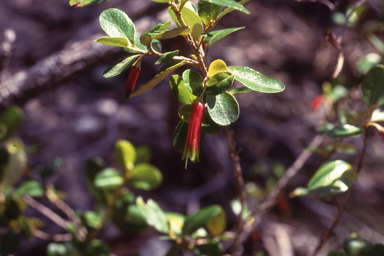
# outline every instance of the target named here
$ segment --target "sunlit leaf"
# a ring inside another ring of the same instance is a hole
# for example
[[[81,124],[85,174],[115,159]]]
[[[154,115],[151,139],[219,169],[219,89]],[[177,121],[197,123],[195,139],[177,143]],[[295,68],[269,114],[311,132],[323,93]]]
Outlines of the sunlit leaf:
[[[238,119],[239,115],[239,106],[236,100],[232,95],[227,92],[221,94],[215,95],[207,95],[206,102],[207,100],[207,106],[208,112],[213,121],[219,125],[226,126],[234,122]]]
[[[204,39],[207,49],[208,48],[210,47],[219,40],[230,34],[234,32],[246,28],[244,27],[238,27],[234,28],[231,28],[219,30],[214,31],[210,31]]]
[[[234,79],[234,77],[231,73],[227,72],[218,72],[207,80],[206,84],[207,86],[206,92],[210,95],[215,95],[220,94],[224,92],[232,86]]]
[[[170,80],[170,83],[171,91],[173,95],[176,99],[182,103],[187,104],[192,104],[193,102],[196,98],[197,97],[192,94],[192,89],[189,87],[185,86],[185,84],[181,77],[177,75],[173,75]]]
[[[343,124],[335,127],[329,131],[325,133],[328,137],[333,138],[346,138],[357,137],[361,135],[362,135],[363,131],[362,129],[352,125],[347,124]]]
[[[141,163],[143,164],[137,164],[131,172],[130,177],[128,181],[133,187],[145,190],[149,190],[157,188],[162,182],[162,175],[160,171],[155,166],[145,163]]]
[[[146,220],[149,225],[153,227],[158,231],[164,233],[168,233],[170,227],[167,218],[165,214],[155,201],[151,199],[148,200],[146,205],[145,203],[141,197],[137,197],[136,203],[139,209],[142,213]]]
[[[233,0],[200,0],[200,1],[212,3],[218,5],[225,7],[229,7],[243,12],[247,14],[250,14],[250,12],[241,4],[240,3]]]
[[[130,47],[130,43],[129,43],[128,39],[127,39],[123,37],[102,37],[95,40],[95,42],[103,44],[112,46],[123,47],[127,48]]]
[[[136,160],[136,151],[134,146],[128,141],[124,140],[120,140],[115,143],[115,152],[114,150],[116,160],[119,165],[125,169],[123,170],[131,170]]]
[[[157,65],[163,63],[163,62],[171,59],[175,56],[179,54],[179,50],[175,50],[177,51],[168,52],[164,53],[158,60],[159,61],[156,61],[155,65]]]
[[[209,2],[199,1],[198,4],[198,13],[202,20],[206,26],[210,24],[210,22],[215,20],[218,15],[221,11],[222,10],[222,6],[210,3]]]
[[[106,78],[110,78],[116,76],[120,74],[131,66],[139,56],[140,55],[132,55],[134,56],[125,57],[118,60],[112,64],[104,71],[103,76]]]
[[[366,74],[362,83],[363,100],[368,107],[370,107],[375,104],[380,105],[384,103],[384,65],[378,65],[374,67]]]
[[[213,76],[217,73],[220,72],[224,72],[228,71],[228,69],[225,62],[222,60],[218,59],[214,61],[210,64],[210,65],[208,69],[208,77],[212,77]]]
[[[226,220],[226,214],[223,208],[221,206],[220,208],[220,213],[208,220],[207,224],[206,222],[206,227],[209,233],[213,235],[219,235],[223,233],[226,227],[227,218]]]
[[[203,91],[204,84],[204,80],[202,76],[197,72],[193,70],[189,69],[188,69],[183,72],[182,77],[186,87],[190,88],[192,91],[193,95],[198,96],[200,96]]]
[[[44,195],[44,191],[41,185],[41,184],[36,181],[30,180],[32,181],[27,181],[22,184],[15,192],[16,197],[17,196],[28,195],[34,197],[40,197]]]
[[[179,109],[178,113],[179,117],[186,123],[189,123],[191,113],[192,109],[192,105],[184,105]]]
[[[114,8],[110,8],[110,9],[103,11],[100,15],[99,21],[102,28],[108,36],[113,37],[122,37],[128,39],[133,46],[135,43],[135,28],[134,24],[127,14],[120,10]]]
[[[193,233],[200,228],[206,225],[207,222],[212,218],[218,215],[221,211],[221,207],[217,205],[213,205],[202,209],[194,213],[187,216],[184,223],[182,230],[183,235],[189,235]]]
[[[376,122],[384,122],[384,109],[382,108],[380,109],[375,109],[372,114],[371,119],[371,121]]]
[[[94,182],[95,187],[96,187],[103,190],[112,190],[116,189],[121,186],[124,182],[124,180],[121,174],[116,170],[112,168],[107,168],[96,174]]]
[[[285,88],[281,82],[263,75],[257,71],[252,69],[248,67],[234,66],[230,66],[232,67],[228,67],[229,71],[234,75],[235,75],[235,79],[241,83],[245,86],[252,90],[264,93],[277,93],[283,91]]]

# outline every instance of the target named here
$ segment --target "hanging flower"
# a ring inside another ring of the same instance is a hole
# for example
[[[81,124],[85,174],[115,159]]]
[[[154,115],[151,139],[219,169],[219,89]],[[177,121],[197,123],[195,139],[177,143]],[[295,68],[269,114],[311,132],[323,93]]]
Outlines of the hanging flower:
[[[201,102],[197,102],[192,104],[192,109],[189,123],[187,136],[184,148],[184,152],[182,158],[183,161],[186,157],[187,158],[185,167],[187,167],[187,165],[188,157],[193,163],[197,160],[199,161],[200,140],[202,120],[203,120],[205,106]]]
[[[139,74],[141,69],[141,63],[139,60],[138,62],[134,64],[131,68],[126,85],[125,84],[124,94],[124,98],[127,99],[128,99],[133,91]]]

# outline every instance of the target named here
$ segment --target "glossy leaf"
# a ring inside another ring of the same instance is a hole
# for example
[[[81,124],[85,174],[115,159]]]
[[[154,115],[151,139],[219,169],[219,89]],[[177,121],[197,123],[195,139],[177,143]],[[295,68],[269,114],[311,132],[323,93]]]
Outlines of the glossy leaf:
[[[175,56],[179,54],[179,50],[175,50],[177,51],[168,52],[164,53],[158,60],[159,61],[156,61],[155,65],[157,65],[163,63],[163,62],[171,59]]]
[[[183,153],[188,131],[188,123],[186,123],[182,121],[180,121],[175,130],[173,136],[173,145],[176,150]]]
[[[217,73],[220,72],[224,72],[228,71],[228,69],[226,63],[222,60],[218,59],[214,61],[210,64],[210,65],[208,69],[208,77],[212,77],[213,76]]]
[[[225,211],[224,210],[221,206],[220,209],[220,213],[216,215],[207,221],[209,222],[206,223],[206,227],[209,233],[212,235],[216,236],[221,234],[225,231],[226,225],[227,220]]]
[[[103,194],[101,192],[95,185],[94,182],[96,175],[104,169],[106,168],[106,166],[104,162],[101,158],[95,158],[87,160],[86,165],[86,180],[87,186],[92,195],[96,197],[97,199],[104,200]]]
[[[213,205],[202,209],[194,213],[187,216],[184,223],[182,230],[183,235],[190,235],[200,228],[206,225],[207,222],[212,218],[218,215],[221,211],[221,207],[217,205]]]
[[[198,14],[192,10],[188,8],[183,8],[182,11],[182,16],[184,21],[189,28],[190,28],[190,32],[194,40],[197,41],[201,38],[201,35],[203,31],[203,26],[200,18]]]
[[[222,6],[210,3],[209,2],[199,1],[198,4],[198,13],[202,20],[206,26],[210,24],[211,21],[214,21],[221,11],[222,10]]]
[[[384,122],[384,109],[375,109],[372,114],[371,119],[372,122]]]
[[[134,24],[131,19],[127,15],[127,14],[120,10],[112,8],[102,12],[99,19],[102,28],[108,36],[113,37],[121,37],[125,38],[129,41],[131,45],[135,45],[135,28]]]
[[[196,97],[200,96],[203,91],[204,85],[204,80],[202,76],[197,72],[193,70],[188,69],[183,72],[182,77],[186,87],[192,89],[188,91],[192,91],[193,95],[198,96]]]
[[[172,30],[165,31],[159,32],[161,33],[156,33],[153,37],[153,38],[158,39],[167,39],[176,37],[180,35],[185,34],[191,31],[189,27],[180,27]]]
[[[275,93],[282,92],[285,88],[281,82],[265,76],[260,73],[259,72],[248,67],[234,66],[230,66],[232,67],[228,67],[229,71],[234,75],[235,75],[235,79],[241,83],[245,86],[252,90],[265,93]]]
[[[189,123],[190,118],[192,109],[192,105],[184,105],[179,109],[178,113],[179,117],[186,123]]]
[[[181,214],[172,212],[165,212],[165,214],[170,226],[170,232],[172,232],[174,234],[180,235],[182,232],[182,228],[184,224],[185,218],[185,216]]]
[[[153,88],[169,75],[176,69],[184,65],[186,63],[183,61],[171,61],[164,65],[164,66],[150,81],[140,86],[136,91],[131,94],[130,98],[135,97]]]
[[[15,192],[16,197],[17,196],[28,195],[32,197],[40,197],[44,195],[44,191],[41,185],[36,181],[30,180],[32,181],[27,181],[22,184]]]
[[[96,174],[94,182],[95,187],[104,190],[114,190],[121,186],[124,182],[124,180],[121,174],[116,170],[112,168],[108,168],[104,169],[100,172]]]
[[[22,113],[19,107],[15,106],[12,106],[7,109],[1,114],[0,119],[0,124],[2,128],[2,130],[0,138],[0,142],[2,142],[8,139],[14,135],[16,133],[17,133],[22,123]]]
[[[219,30],[209,32],[205,38],[204,37],[204,41],[208,49],[210,47],[219,40],[230,34],[234,32],[246,28],[244,27],[238,27],[234,28],[231,28]]]
[[[149,29],[144,33],[142,34],[145,34],[157,31],[162,31],[166,29],[171,25],[171,21],[163,21],[165,22],[158,23],[158,24],[154,26]]]
[[[250,12],[241,4],[240,3],[233,0],[200,0],[200,1],[212,3],[218,5],[225,7],[229,7],[234,9],[237,10],[241,11],[247,14],[250,14]]]
[[[229,91],[229,93],[233,94],[232,95],[247,93],[252,92],[255,92],[247,87],[243,86],[242,87],[236,88]]]
[[[162,182],[162,175],[160,171],[154,166],[146,163],[141,164],[135,165],[135,168],[131,171],[129,180],[128,181],[133,187],[145,190],[151,190],[157,188]]]
[[[177,75],[173,75],[170,80],[170,83],[171,91],[173,95],[176,99],[182,103],[187,104],[192,104],[196,98],[197,97],[192,94],[192,90],[188,87],[185,86],[184,82],[181,77]]]
[[[226,126],[234,122],[238,119],[239,115],[239,106],[236,100],[232,95],[227,92],[221,94],[215,95],[207,95],[206,102],[207,100],[207,106],[208,112],[213,121],[217,124],[222,126]]]
[[[352,125],[346,124],[342,125],[340,125],[335,127],[331,130],[327,132],[326,133],[327,136],[331,138],[346,138],[357,137],[361,135],[362,135],[363,132],[362,129]]]
[[[296,196],[309,195],[324,196],[322,197],[335,195],[347,191],[351,187],[353,183],[357,178],[357,174],[349,163],[341,160],[337,160],[328,163],[322,166],[315,174],[311,179],[308,184],[308,188],[297,188],[292,194]]]
[[[215,95],[220,94],[224,92],[232,86],[234,80],[234,76],[230,74],[232,73],[226,72],[218,72],[213,76],[208,79],[206,84],[207,86],[206,92],[210,95]]]
[[[134,146],[128,141],[124,140],[120,140],[115,143],[115,152],[114,150],[116,160],[119,165],[125,170],[131,170],[136,160],[136,151]]]
[[[229,13],[237,9],[230,7],[229,7],[227,8],[219,14],[216,20],[216,22]],[[242,0],[238,2],[238,4],[243,5],[251,0]]]
[[[365,103],[368,107],[370,107],[375,104],[380,105],[384,103],[384,65],[377,65],[368,72],[364,78],[362,85],[363,99]]]
[[[223,127],[215,123],[210,116],[209,113],[205,112],[204,115],[202,126],[202,132],[207,134],[216,135],[222,132],[223,128]]]
[[[104,71],[103,76],[106,78],[110,78],[116,76],[120,74],[131,66],[136,60],[139,56],[140,55],[132,55],[134,56],[125,57],[118,60],[112,64]]]
[[[148,200],[146,205],[145,203],[141,197],[137,197],[136,203],[146,220],[149,225],[153,227],[158,231],[164,233],[168,233],[169,229],[169,224],[165,214],[155,201],[151,199]]]
[[[120,37],[102,37],[95,40],[95,42],[107,45],[121,47],[128,48],[130,47],[130,43],[129,42],[126,38]]]

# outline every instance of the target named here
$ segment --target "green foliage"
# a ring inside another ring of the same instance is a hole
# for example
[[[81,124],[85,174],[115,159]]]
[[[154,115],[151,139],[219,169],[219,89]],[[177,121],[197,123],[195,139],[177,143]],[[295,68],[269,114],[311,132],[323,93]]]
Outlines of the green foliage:
[[[204,40],[205,43],[207,48],[211,47],[211,46],[219,40],[225,37],[234,32],[246,28],[244,27],[238,27],[236,28],[231,28],[219,30],[209,32],[206,36]]]
[[[363,99],[365,103],[368,107],[370,107],[374,105],[380,105],[384,103],[384,65],[377,65],[368,72],[364,78],[362,85]]]
[[[11,137],[16,133],[17,133],[21,125],[22,121],[22,114],[20,109],[16,106],[9,107],[5,112],[4,111],[0,117],[0,142],[4,142],[5,141]]]
[[[200,228],[206,225],[209,220],[221,214],[222,209],[221,207],[217,205],[213,205],[202,209],[186,217],[184,223],[182,230],[182,234],[186,235],[190,235],[196,231]]]
[[[131,56],[122,58],[118,60],[112,64],[104,71],[103,76],[106,78],[110,78],[116,76],[120,74],[130,67],[136,60],[139,56],[140,55],[133,55]]]
[[[230,93],[226,92],[221,94],[215,95],[207,95],[207,106],[208,112],[213,121],[217,124],[223,126],[227,126],[234,122],[238,119],[240,110],[239,111],[239,106],[235,98],[230,94]]]

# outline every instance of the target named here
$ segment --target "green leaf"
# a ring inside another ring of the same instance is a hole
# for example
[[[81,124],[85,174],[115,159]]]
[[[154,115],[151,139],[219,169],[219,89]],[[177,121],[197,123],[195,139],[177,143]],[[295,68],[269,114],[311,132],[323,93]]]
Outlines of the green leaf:
[[[124,182],[124,180],[122,176],[116,169],[111,168],[108,168],[104,169],[100,172],[96,174],[94,182],[95,187],[104,190],[114,190],[121,186]]]
[[[130,98],[135,97],[153,88],[169,75],[176,69],[186,64],[184,61],[170,61],[158,72],[154,78],[153,78],[148,82],[140,86],[136,91],[131,94]]]
[[[149,51],[147,46],[146,46],[141,43],[139,38],[135,38],[135,47],[124,48],[124,50],[128,52],[129,53],[133,54],[140,53],[145,53]],[[156,51],[161,52],[161,44],[158,40],[154,39],[152,41],[152,46]]]
[[[128,181],[133,187],[145,190],[151,190],[157,188],[162,182],[162,175],[160,171],[154,166],[146,163],[142,163],[135,166],[135,167],[130,174],[131,175]]]
[[[372,245],[369,241],[366,240],[361,238],[356,234],[352,234],[352,236],[345,239],[343,243],[343,248],[345,252],[348,256],[365,256],[365,255],[369,256],[370,255],[366,253]]]
[[[172,212],[165,212],[165,214],[170,226],[170,234],[171,232],[178,235],[181,235],[182,231],[182,228],[184,224],[185,218],[185,216],[181,214]]]
[[[102,12],[99,19],[102,28],[108,36],[113,37],[122,37],[127,39],[134,47],[135,43],[135,28],[134,24],[131,20],[127,15],[127,14],[122,11],[117,9],[112,8]]]
[[[82,215],[82,219],[83,219],[87,227],[91,228],[95,230],[100,228],[102,223],[102,221],[100,217],[96,212],[90,211],[85,211]]]
[[[221,234],[225,231],[227,219],[226,216],[226,214],[223,208],[220,205],[220,213],[216,215],[207,221],[209,222],[206,223],[206,227],[209,233],[212,235],[216,236]]]
[[[143,231],[148,227],[146,220],[139,209],[134,203],[135,201],[135,197],[132,193],[128,191],[124,191],[118,198],[117,196],[113,209],[112,220],[115,226],[121,230],[121,231],[129,233],[133,233]]]
[[[331,138],[344,138],[359,137],[363,133],[362,129],[352,125],[347,124],[343,124],[335,127],[331,130],[327,132],[326,133],[327,136]]]
[[[70,0],[69,3],[70,6],[76,5],[76,7],[83,7],[91,5],[98,4],[109,1],[110,0]]]
[[[214,21],[221,11],[222,10],[222,6],[210,3],[209,2],[199,1],[198,4],[198,13],[202,20],[206,26],[210,24],[211,21]]]
[[[245,86],[252,90],[264,93],[275,93],[282,92],[285,88],[283,84],[279,81],[270,78],[263,75],[257,71],[252,69],[248,67],[234,66],[230,66],[232,67],[228,67],[229,71],[234,75],[235,75],[235,79],[241,83]]]
[[[200,96],[203,91],[204,85],[204,80],[202,76],[197,72],[193,70],[188,69],[184,71],[182,75],[184,83],[187,88],[190,88],[190,93],[192,90],[193,95],[198,96],[196,97]]]
[[[21,230],[25,236],[29,239],[33,239],[34,237],[34,233],[36,230],[36,228],[31,218],[28,218],[24,216],[19,216],[17,220],[17,221],[19,225]]]
[[[130,48],[130,46],[129,42],[126,38],[120,37],[102,37],[95,40],[95,42],[107,45],[120,47],[129,48]]]
[[[240,3],[233,0],[200,0],[200,1],[212,3],[218,5],[225,7],[229,7],[234,9],[237,10],[241,11],[247,14],[250,14],[250,12],[241,4]]]
[[[20,237],[19,236],[15,231],[12,230],[8,232],[1,238],[1,242],[0,251],[1,255],[13,255],[16,251],[18,247]]]
[[[192,90],[188,87],[185,86],[184,82],[181,77],[177,75],[173,75],[170,80],[170,83],[171,91],[173,95],[176,99],[182,103],[187,104],[192,104],[196,98],[197,97],[192,94]]]
[[[148,163],[150,161],[151,157],[151,152],[149,148],[145,146],[140,146],[136,148],[136,159],[135,164],[146,163]]]
[[[223,246],[219,243],[216,241],[211,241],[205,244],[198,245],[194,247],[194,252],[199,256],[219,256],[223,255]]]
[[[219,40],[230,34],[234,32],[246,28],[244,27],[238,27],[234,28],[231,28],[219,30],[209,32],[205,38],[204,37],[204,41],[208,49],[210,47]]]
[[[116,76],[120,74],[131,66],[139,56],[140,55],[132,55],[134,56],[125,57],[118,60],[111,65],[104,71],[103,76],[106,78],[110,78]]]
[[[220,59],[216,59],[218,60],[214,60],[210,65],[208,69],[208,77],[211,77],[215,75],[216,73],[226,71],[227,73],[228,69],[226,63],[222,60]]]
[[[178,113],[179,117],[186,123],[189,123],[191,113],[192,109],[192,105],[184,105],[179,109]]]
[[[142,34],[145,34],[157,31],[161,31],[166,29],[171,25],[171,21],[166,21],[159,23],[151,28],[149,29],[144,33]]]
[[[319,169],[311,179],[308,184],[308,188],[297,188],[292,194],[296,196],[309,195],[313,195],[323,197],[335,195],[347,191],[351,187],[353,183],[357,178],[357,174],[349,163],[341,160],[335,160],[324,165]]]
[[[65,245],[61,243],[50,243],[47,247],[47,255],[50,256],[66,256],[70,255],[70,253]]]
[[[125,170],[131,170],[136,160],[136,151],[134,146],[128,141],[124,140],[120,140],[115,143],[115,152],[114,150],[116,160],[119,165]]]
[[[207,100],[207,106],[208,112],[213,121],[217,124],[222,126],[226,126],[234,122],[238,119],[239,115],[239,106],[236,100],[232,95],[227,92],[221,94],[215,95],[207,95],[206,102]]]
[[[233,8],[229,7],[230,8],[227,8],[219,14],[216,20],[216,22],[220,20],[222,17],[235,10],[237,9]],[[242,0],[238,2],[238,4],[243,5],[251,0]]]
[[[358,62],[357,64],[357,68],[361,73],[365,74],[373,67],[381,62],[381,57],[379,54],[373,53],[369,53],[361,58]]]
[[[101,158],[95,158],[91,159],[88,159],[86,163],[86,180],[87,186],[92,195],[96,197],[96,198],[100,200],[104,200],[104,198],[103,193],[100,192],[98,188],[95,187],[94,182],[96,175],[104,169],[106,168],[106,166],[104,162]]]
[[[223,127],[215,123],[210,116],[209,113],[205,112],[204,114],[202,126],[202,132],[207,134],[216,135],[222,132],[223,128]]]
[[[168,0],[150,0],[154,2],[164,3],[168,3],[170,1]]]
[[[242,87],[236,88],[229,91],[229,93],[233,94],[232,95],[247,93],[252,92],[255,92],[247,87],[243,86]]]
[[[167,52],[162,55],[155,64],[156,65],[163,63],[163,62],[171,59],[175,56],[179,54],[179,50],[177,50],[175,51]]]
[[[203,31],[203,26],[200,18],[198,14],[192,10],[188,8],[183,8],[182,11],[182,15],[183,19],[186,24],[190,29],[191,36],[192,36],[195,41],[201,40],[200,39],[201,35]]]
[[[206,224],[209,220],[217,215],[221,213],[221,207],[218,205],[214,205],[202,209],[194,213],[187,216],[184,223],[182,230],[183,235],[190,235],[200,228],[206,225]]]
[[[44,195],[44,191],[41,185],[36,181],[30,180],[32,181],[27,181],[22,184],[19,187],[15,192],[16,197],[17,196],[28,195],[32,197],[40,197]]]
[[[19,107],[15,106],[12,106],[5,110],[0,117],[0,125],[2,126],[2,130],[0,138],[0,142],[2,142],[8,139],[14,135],[16,133],[17,133],[22,123],[22,113]]]
[[[363,99],[365,103],[368,107],[370,107],[375,104],[380,105],[384,103],[384,65],[377,65],[368,72],[364,78],[362,84]]]
[[[384,110],[383,108],[381,109],[375,109],[372,114],[371,119],[372,122],[384,122]]]
[[[175,130],[173,136],[173,145],[175,149],[176,150],[183,153],[185,144],[188,131],[188,123],[186,123],[182,121],[180,121]]]
[[[167,39],[176,37],[180,35],[185,34],[191,31],[189,27],[180,27],[172,30],[165,31],[159,32],[161,33],[156,33],[153,37],[153,38],[158,39]]]
[[[4,189],[4,187],[12,185],[19,181],[19,180],[27,166],[27,158],[22,141],[18,139],[13,140],[9,141],[5,145],[8,152],[8,160],[5,166],[2,171],[2,179],[0,182],[0,192],[2,189],[2,185]]]
[[[215,95],[220,94],[224,92],[232,86],[234,80],[234,76],[230,74],[232,73],[226,72],[218,72],[213,76],[208,79],[206,83],[207,87],[206,91],[208,95]]]
[[[165,214],[155,201],[151,199],[148,200],[146,205],[144,202],[142,198],[138,197],[136,201],[136,203],[139,209],[142,213],[146,220],[148,224],[149,225],[153,227],[158,231],[164,233],[168,233],[169,229],[169,224]]]
[[[101,240],[97,239],[92,239],[94,240],[91,240],[86,248],[85,253],[86,256],[101,256],[110,255],[110,249],[108,245],[106,244]]]

